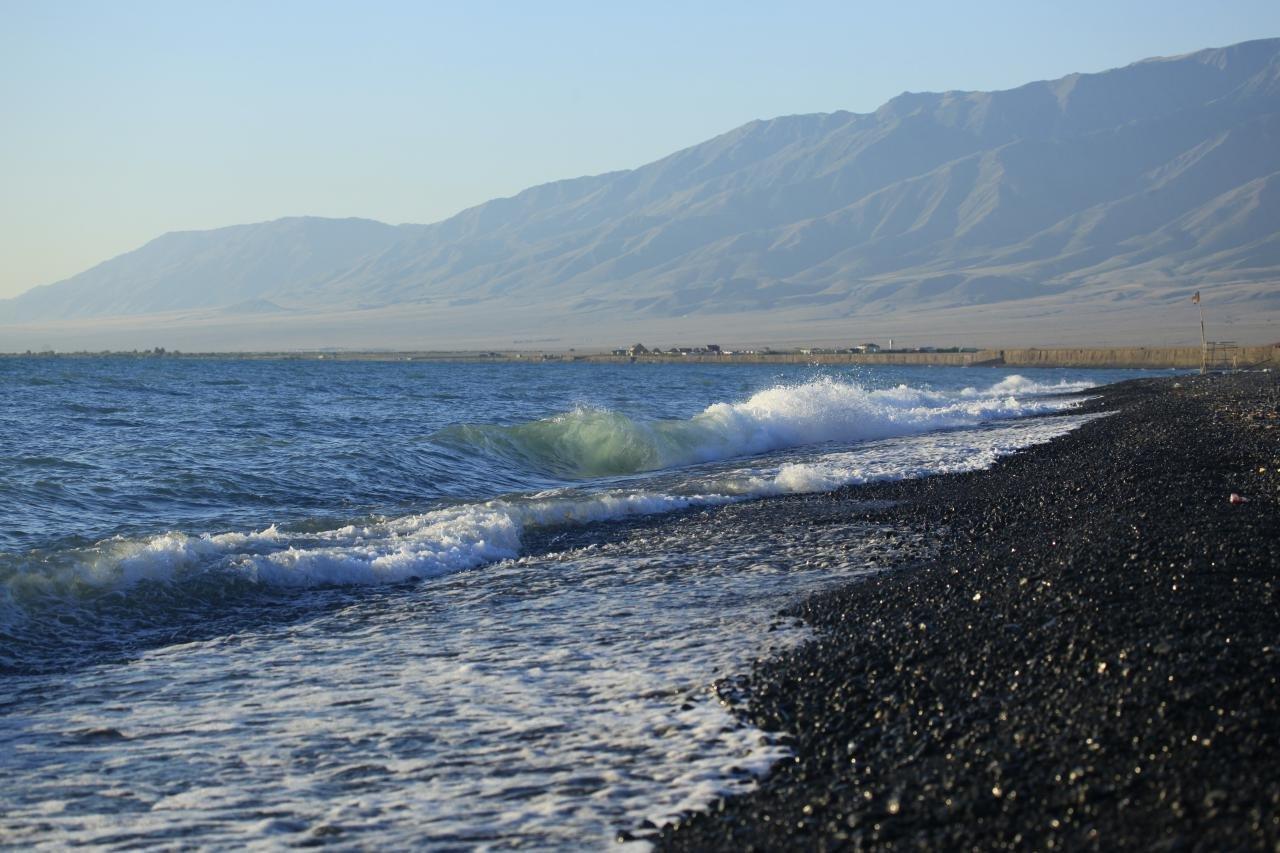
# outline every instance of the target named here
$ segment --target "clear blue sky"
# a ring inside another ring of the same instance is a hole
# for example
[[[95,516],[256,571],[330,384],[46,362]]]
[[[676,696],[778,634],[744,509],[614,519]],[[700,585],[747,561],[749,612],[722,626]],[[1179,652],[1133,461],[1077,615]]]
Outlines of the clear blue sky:
[[[1280,36],[1278,0],[1010,2],[642,2],[350,2],[75,2],[0,0],[0,298],[70,275],[170,230],[206,228],[291,215],[362,216],[393,222],[437,221],[471,205],[546,181],[640,165],[756,118],[841,109],[868,111],[903,90],[992,89],[1256,38]]]

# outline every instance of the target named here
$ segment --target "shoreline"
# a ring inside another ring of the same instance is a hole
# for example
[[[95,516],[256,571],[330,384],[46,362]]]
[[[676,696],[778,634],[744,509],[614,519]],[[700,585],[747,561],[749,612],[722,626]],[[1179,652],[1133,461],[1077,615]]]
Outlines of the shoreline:
[[[1072,347],[900,350],[860,353],[807,350],[732,352],[645,353],[637,356],[570,350],[438,351],[428,350],[396,351],[324,350],[244,352],[186,352],[159,350],[0,353],[0,360],[24,358],[78,359],[83,358],[137,359],[327,361],[451,363],[602,364],[696,364],[700,365],[773,364],[1027,368],[1148,369],[1198,369],[1201,364],[1201,347]],[[1211,350],[1205,359],[1211,370],[1280,368],[1280,343],[1268,345],[1247,345]]]
[[[1101,389],[1078,412],[1111,412],[1050,443],[1018,453],[981,472],[850,488],[835,497],[894,501],[862,517],[932,532],[940,540],[936,557],[807,598],[783,612],[808,622],[816,637],[798,649],[756,662],[748,676],[722,685],[726,693],[746,688],[745,718],[761,729],[784,734],[796,756],[777,764],[752,793],[716,801],[708,810],[644,836],[664,849],[995,848],[1275,848],[1280,832],[1280,619],[1275,608],[1280,558],[1280,385],[1272,373],[1134,380]]]

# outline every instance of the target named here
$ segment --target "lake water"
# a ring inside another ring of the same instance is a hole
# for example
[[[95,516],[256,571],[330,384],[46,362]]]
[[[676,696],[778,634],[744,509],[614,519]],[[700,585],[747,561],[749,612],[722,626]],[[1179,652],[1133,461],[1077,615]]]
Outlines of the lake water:
[[[712,684],[745,669],[753,657],[805,635],[774,617],[795,596],[893,565],[906,533],[854,520],[856,491],[812,501],[796,512],[792,495],[823,495],[862,482],[974,469],[1075,427],[1073,392],[1138,374],[1112,371],[703,365],[471,364],[398,362],[0,358],[0,798],[0,846],[251,846],[594,847],[746,787],[786,752],[785,744],[740,722],[721,702]]]

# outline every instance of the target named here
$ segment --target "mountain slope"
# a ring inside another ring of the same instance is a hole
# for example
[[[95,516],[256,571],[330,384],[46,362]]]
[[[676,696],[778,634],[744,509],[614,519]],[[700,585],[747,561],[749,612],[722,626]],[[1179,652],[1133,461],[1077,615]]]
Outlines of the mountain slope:
[[[211,230],[167,233],[134,251],[105,262],[62,282],[33,289],[10,302],[15,319],[69,319],[109,315],[141,314],[178,309],[225,307],[324,279],[350,267],[357,259],[386,250],[401,237],[401,229],[369,220],[302,217]]]
[[[796,319],[1000,304],[1102,300],[1127,310],[1179,301],[1203,283],[1231,282],[1230,299],[1251,300],[1257,310],[1280,312],[1277,189],[1280,170],[1280,38],[1033,83],[1009,91],[902,94],[871,114],[833,113],[756,121],[641,168],[545,185],[473,208],[436,225],[391,227],[363,220],[298,219],[167,236],[68,280],[0,304],[0,321],[60,319],[222,307],[259,299],[294,311],[343,310],[411,304],[605,320],[760,312],[762,325],[781,311]]]

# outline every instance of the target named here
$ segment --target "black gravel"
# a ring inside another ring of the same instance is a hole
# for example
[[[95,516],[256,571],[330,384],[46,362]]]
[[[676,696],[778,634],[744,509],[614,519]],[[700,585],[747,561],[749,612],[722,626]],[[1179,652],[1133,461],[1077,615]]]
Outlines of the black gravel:
[[[1280,565],[1280,388],[1273,373],[1134,381],[1111,386],[1089,407],[1113,412],[1052,443],[1011,457],[985,472],[854,489],[844,496],[896,499],[894,508],[868,511],[868,518],[929,529],[942,543],[934,558],[808,599],[791,611],[815,627],[816,640],[782,656],[760,661],[740,683],[749,698],[744,713],[758,727],[790,733],[795,759],[780,763],[752,794],[727,799],[652,836],[660,848],[679,849],[1280,849],[1280,629],[1276,590]]]

